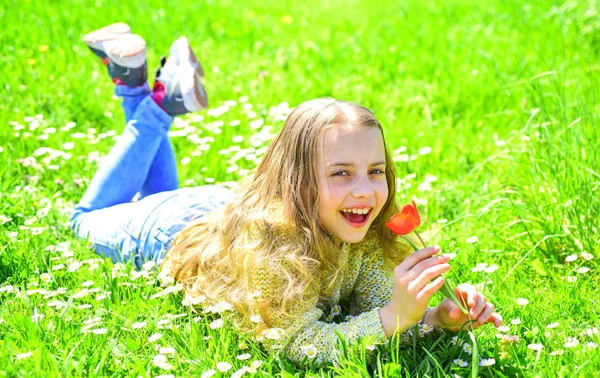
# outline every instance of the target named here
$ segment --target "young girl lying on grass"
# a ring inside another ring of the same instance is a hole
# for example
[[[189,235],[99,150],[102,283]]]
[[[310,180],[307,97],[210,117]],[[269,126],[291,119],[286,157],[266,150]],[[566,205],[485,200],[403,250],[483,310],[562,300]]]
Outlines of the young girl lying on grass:
[[[144,40],[123,24],[113,24],[84,36],[84,41],[102,59],[116,85],[115,94],[123,98],[127,127],[102,164],[72,215],[72,226],[78,236],[89,239],[98,254],[116,261],[130,261],[139,267],[147,260],[164,261],[161,268],[186,285],[186,292],[193,297],[205,296],[213,304],[224,300],[234,306],[240,326],[254,329],[259,339],[275,331],[284,335],[285,355],[294,361],[303,361],[308,346],[317,351],[318,363],[335,362],[338,332],[349,342],[369,335],[377,343],[384,343],[396,333],[407,332],[414,324],[427,323],[434,327],[456,330],[471,319],[473,329],[490,322],[499,327],[502,321],[491,303],[471,285],[459,285],[455,292],[469,305],[467,316],[449,299],[444,299],[438,307],[428,308],[429,299],[445,282],[441,274],[450,270],[449,255],[438,255],[439,247],[427,247],[409,255],[410,247],[384,225],[397,212],[394,164],[386,148],[382,127],[372,113],[364,107],[332,99],[315,99],[296,106],[251,178],[235,193],[217,185],[179,189],[174,155],[167,133],[175,116],[203,109],[209,104],[200,80],[204,73],[185,36],[173,42],[169,56],[158,73],[152,91],[148,85]],[[130,202],[139,191],[141,200]]]

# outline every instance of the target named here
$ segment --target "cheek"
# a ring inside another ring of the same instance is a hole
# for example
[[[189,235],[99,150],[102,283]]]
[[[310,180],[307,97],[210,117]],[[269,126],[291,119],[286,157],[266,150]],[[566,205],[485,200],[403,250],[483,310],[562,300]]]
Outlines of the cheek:
[[[320,204],[325,207],[339,206],[338,205],[343,192],[339,186],[333,183],[329,182],[324,182],[320,187],[320,195],[319,193],[321,199]]]
[[[389,195],[389,191],[386,183],[384,182],[377,192],[377,201],[380,206],[383,207],[383,206],[387,200]]]

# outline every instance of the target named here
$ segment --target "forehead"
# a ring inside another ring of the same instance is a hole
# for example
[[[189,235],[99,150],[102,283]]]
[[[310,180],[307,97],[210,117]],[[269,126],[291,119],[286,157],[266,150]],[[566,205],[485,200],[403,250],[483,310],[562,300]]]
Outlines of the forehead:
[[[332,125],[325,130],[321,136],[320,151],[320,156],[325,163],[350,162],[362,161],[365,163],[370,163],[375,160],[385,160],[385,149],[381,131],[378,127],[361,126],[351,125]]]

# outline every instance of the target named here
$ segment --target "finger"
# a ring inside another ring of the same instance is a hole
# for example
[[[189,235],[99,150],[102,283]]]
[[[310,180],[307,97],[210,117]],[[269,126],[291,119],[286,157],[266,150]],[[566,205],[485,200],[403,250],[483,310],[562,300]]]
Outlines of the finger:
[[[446,263],[451,259],[450,255],[436,255],[438,256],[433,256],[423,260],[416,264],[410,271],[414,272],[416,277],[417,276],[426,269],[441,264]]]
[[[447,317],[451,319],[454,323],[463,317],[463,314],[460,308],[449,298],[444,298],[438,306],[438,310],[439,308],[443,313],[447,314]]]
[[[474,286],[466,284],[459,284],[456,289],[456,295],[464,300],[469,307],[476,307],[478,294],[477,290]]]
[[[479,295],[476,300],[476,304],[475,307],[472,307],[470,313],[472,319],[478,319],[481,313],[485,307],[487,302],[486,298],[482,295]]]
[[[450,301],[449,307],[450,305],[450,310],[448,311],[448,315],[451,319],[456,320],[460,319],[463,315],[463,313],[461,309],[452,301]]]
[[[422,271],[419,275],[408,284],[407,288],[409,292],[414,290],[421,291],[430,281],[439,276],[450,269],[450,265],[446,263],[441,263],[443,264],[435,265]]]
[[[480,324],[485,324],[489,319],[495,310],[494,305],[488,302],[481,313],[477,318],[477,322]]]
[[[493,313],[490,317],[488,321],[493,322],[494,326],[497,328],[501,326],[503,322],[503,319],[501,315],[497,313]]]
[[[402,266],[405,271],[407,271],[411,269],[417,264],[421,261],[439,252],[440,250],[439,246],[430,246],[417,251],[409,255],[399,266]]]
[[[417,301],[426,301],[428,302],[431,297],[441,288],[445,280],[443,276],[440,276],[432,282],[427,285],[421,290],[419,292],[416,297]]]

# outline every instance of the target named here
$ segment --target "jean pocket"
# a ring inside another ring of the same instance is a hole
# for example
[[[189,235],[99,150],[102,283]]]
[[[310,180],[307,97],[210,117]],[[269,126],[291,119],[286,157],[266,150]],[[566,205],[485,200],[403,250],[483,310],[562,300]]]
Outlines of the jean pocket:
[[[171,244],[175,238],[175,235],[171,235],[167,233],[165,229],[161,227],[160,227],[156,229],[155,235],[154,235],[157,240],[164,244],[165,247],[168,248],[172,245]]]

